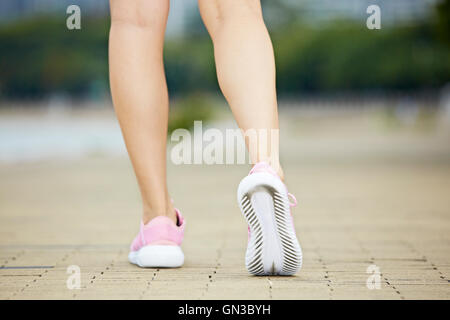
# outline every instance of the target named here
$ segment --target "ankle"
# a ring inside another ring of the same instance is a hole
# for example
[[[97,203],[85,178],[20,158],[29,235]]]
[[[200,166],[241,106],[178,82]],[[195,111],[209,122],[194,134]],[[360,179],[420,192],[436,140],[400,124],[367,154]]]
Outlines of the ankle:
[[[277,160],[276,162],[272,161],[266,161],[275,171],[283,182],[284,180],[284,172],[279,162]]]
[[[177,217],[175,212],[175,208],[173,207],[172,202],[168,203],[164,206],[156,207],[152,207],[145,205],[144,206],[143,211],[143,215],[142,220],[145,225],[153,219],[159,216],[164,216],[170,219],[175,223],[177,223]]]
[[[279,165],[277,169],[275,169],[278,175],[283,182],[284,182],[284,172],[282,168],[281,169],[281,165],[280,167]]]

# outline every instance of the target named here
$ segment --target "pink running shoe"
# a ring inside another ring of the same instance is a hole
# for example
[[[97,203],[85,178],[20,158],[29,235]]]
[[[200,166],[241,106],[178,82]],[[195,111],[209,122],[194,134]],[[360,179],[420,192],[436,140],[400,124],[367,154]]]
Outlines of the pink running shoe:
[[[237,195],[240,208],[249,226],[249,237],[245,260],[247,270],[254,275],[293,275],[302,267],[302,251],[297,239],[289,206],[295,206],[297,203],[294,196],[289,194],[285,185],[271,166],[263,161],[254,165],[249,174],[239,184]],[[289,196],[294,200],[294,204],[289,203]]]
[[[170,219],[164,216],[159,216],[144,225],[141,221],[140,230],[131,245],[128,257],[130,262],[141,267],[180,267],[184,261],[184,255],[180,247],[184,235],[185,221],[178,209],[175,210],[177,217],[177,225]]]

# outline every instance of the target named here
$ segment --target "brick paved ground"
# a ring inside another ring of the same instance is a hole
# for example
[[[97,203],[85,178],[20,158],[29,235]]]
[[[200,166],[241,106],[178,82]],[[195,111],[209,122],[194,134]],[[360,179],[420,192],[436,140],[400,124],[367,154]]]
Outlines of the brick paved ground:
[[[169,166],[170,190],[187,218],[187,228],[184,246],[186,258],[185,267],[178,269],[141,269],[126,262],[128,245],[138,228],[139,210],[138,193],[130,166],[126,159],[101,157],[70,161],[46,161],[30,164],[0,165],[0,299],[107,299],[111,298],[140,299],[401,299],[450,299],[450,156],[448,130],[431,133],[367,133],[362,137],[356,134],[364,122],[347,120],[324,135],[320,130],[325,124],[318,121],[299,130],[295,121],[285,125],[292,139],[286,139],[284,157],[290,191],[298,196],[300,205],[294,211],[296,227],[304,252],[304,267],[296,277],[254,277],[247,274],[243,264],[248,230],[235,202],[235,188],[249,168],[241,166]],[[68,265],[78,265],[81,269],[81,290],[69,290],[66,286]],[[381,290],[370,290],[366,287],[367,269],[372,263],[381,270]],[[333,124],[342,123],[332,119]]]

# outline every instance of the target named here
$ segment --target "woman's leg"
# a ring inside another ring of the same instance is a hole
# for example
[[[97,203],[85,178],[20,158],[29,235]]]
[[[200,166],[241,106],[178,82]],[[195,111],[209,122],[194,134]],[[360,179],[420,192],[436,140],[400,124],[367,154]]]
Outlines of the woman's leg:
[[[198,0],[202,17],[213,41],[219,84],[230,106],[239,126],[244,132],[255,129],[265,131],[268,137],[272,130],[278,132],[278,120],[275,81],[275,65],[272,45],[262,17],[262,12],[259,0]],[[278,151],[278,140],[267,139],[265,147],[261,148],[263,136],[259,136],[257,151],[252,145],[251,140],[247,139],[249,152],[253,162],[267,161],[272,166],[262,163],[254,166],[249,175],[241,180],[237,192],[239,207],[249,226],[249,235],[245,261],[248,272],[257,275],[293,275],[300,269],[302,261],[301,248],[297,240],[290,210],[289,197],[286,187],[273,173],[274,168],[282,179],[283,174],[279,164]]]
[[[273,50],[270,38],[263,20],[260,0],[199,0],[200,13],[213,41],[218,79],[221,89],[230,106],[240,128],[245,132],[249,130],[262,130],[266,132],[267,143],[258,140],[258,146],[262,142],[264,147],[255,149],[248,145],[251,159],[253,163],[264,161],[269,162],[274,169],[283,177],[282,170],[279,163],[278,140],[278,120],[275,78],[275,66]],[[264,138],[263,134],[257,139]]]
[[[109,46],[110,82],[114,106],[139,185],[143,203],[143,222],[146,223],[156,216],[164,215],[176,221],[175,213],[168,194],[166,182],[166,147],[168,112],[168,95],[163,64],[163,50],[164,36],[169,7],[169,0],[150,1],[146,0],[110,0],[111,14],[111,24]]]

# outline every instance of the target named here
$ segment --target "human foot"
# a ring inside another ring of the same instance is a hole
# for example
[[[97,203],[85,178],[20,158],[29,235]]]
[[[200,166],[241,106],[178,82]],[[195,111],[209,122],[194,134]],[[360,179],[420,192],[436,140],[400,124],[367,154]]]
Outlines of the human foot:
[[[297,239],[289,206],[296,206],[296,198],[289,194],[286,187],[274,169],[264,162],[258,162],[252,169],[249,174],[240,182],[237,194],[239,206],[249,226],[249,236],[246,257],[246,267],[249,272],[256,275],[293,275],[301,268],[302,260],[302,251]],[[294,198],[294,204],[290,204],[289,197]]]
[[[180,247],[184,235],[185,221],[178,209],[175,209],[177,220],[176,224],[169,218],[165,216],[158,216],[146,224],[141,221],[140,230],[131,245],[128,257],[130,262],[141,267],[180,267],[184,261],[184,255]]]

